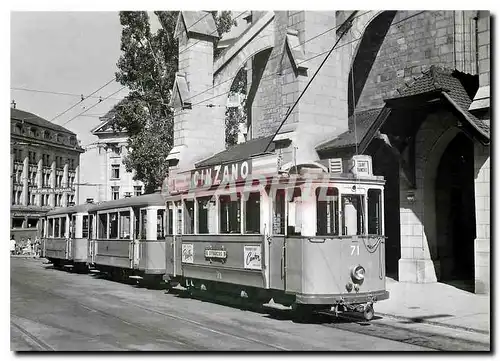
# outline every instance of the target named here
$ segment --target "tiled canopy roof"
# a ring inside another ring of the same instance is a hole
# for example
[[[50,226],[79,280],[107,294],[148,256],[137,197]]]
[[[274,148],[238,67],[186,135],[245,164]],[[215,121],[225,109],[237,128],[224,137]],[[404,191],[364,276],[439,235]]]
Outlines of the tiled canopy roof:
[[[356,133],[353,128],[346,132],[342,133],[336,138],[325,143],[323,143],[316,147],[316,151],[320,151],[333,148],[342,148],[351,147],[356,145],[356,139],[358,145],[365,136],[370,126],[374,123],[381,111],[381,107],[377,109],[373,109],[357,112],[349,117],[349,123],[353,124],[355,118],[356,124]]]
[[[59,125],[55,124],[36,115],[16,108],[11,108],[11,119],[14,119],[24,121],[27,123],[54,130],[59,132],[63,132],[67,134],[76,135],[76,134],[65,128]]]
[[[490,127],[480,119],[468,111],[469,107],[473,100],[474,94],[469,95],[464,85],[466,78],[472,76],[447,68],[435,66],[431,66],[430,69],[422,73],[420,77],[414,79],[411,83],[407,84],[402,88],[398,89],[400,96],[390,99],[396,101],[401,98],[414,96],[431,92],[438,91],[442,92],[445,98],[457,108],[476,129],[484,135],[489,138],[490,134]]]

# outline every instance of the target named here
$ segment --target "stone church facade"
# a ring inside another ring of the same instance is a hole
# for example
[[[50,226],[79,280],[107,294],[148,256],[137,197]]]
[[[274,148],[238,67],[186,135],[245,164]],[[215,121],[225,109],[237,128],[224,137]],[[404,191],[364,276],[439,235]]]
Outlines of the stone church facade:
[[[236,150],[224,149],[224,120],[225,106],[232,82],[241,67],[247,71],[248,142],[269,137],[284,169],[292,163],[311,163],[358,154],[372,155],[375,174],[386,177],[386,272],[401,281],[467,283],[475,293],[489,293],[490,277],[490,80],[490,13],[481,11],[260,11],[247,15],[248,27],[213,61],[213,45],[216,33],[214,20],[204,12],[180,12],[175,36],[179,39],[179,69],[173,89],[174,124],[174,146],[170,154],[170,178],[217,154]]]

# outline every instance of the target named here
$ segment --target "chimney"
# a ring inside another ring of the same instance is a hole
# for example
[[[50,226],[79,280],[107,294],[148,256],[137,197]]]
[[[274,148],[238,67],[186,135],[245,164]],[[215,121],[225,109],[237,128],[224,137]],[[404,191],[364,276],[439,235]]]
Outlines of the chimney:
[[[15,109],[16,109],[16,104],[15,100],[12,100],[11,105],[12,108]]]
[[[86,204],[87,203],[91,204],[94,203],[94,199],[92,198],[87,198],[86,200]]]

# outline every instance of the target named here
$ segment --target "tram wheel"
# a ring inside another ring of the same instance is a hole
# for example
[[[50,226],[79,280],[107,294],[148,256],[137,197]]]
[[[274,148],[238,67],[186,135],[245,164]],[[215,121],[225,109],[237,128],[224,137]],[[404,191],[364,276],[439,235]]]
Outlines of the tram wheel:
[[[363,316],[367,322],[373,319],[374,315],[374,310],[372,305],[366,305],[363,312]]]

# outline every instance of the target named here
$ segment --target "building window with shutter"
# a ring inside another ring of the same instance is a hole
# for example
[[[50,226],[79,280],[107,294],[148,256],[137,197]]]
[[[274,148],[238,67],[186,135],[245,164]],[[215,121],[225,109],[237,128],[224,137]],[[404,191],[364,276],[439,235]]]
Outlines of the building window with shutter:
[[[111,189],[112,196],[112,200],[116,200],[119,199],[119,188],[121,187],[117,186],[112,186]]]
[[[112,164],[111,169],[111,179],[119,179],[120,177],[120,165],[118,164]]]
[[[142,195],[142,186],[134,186],[134,194],[135,196],[139,196]]]

